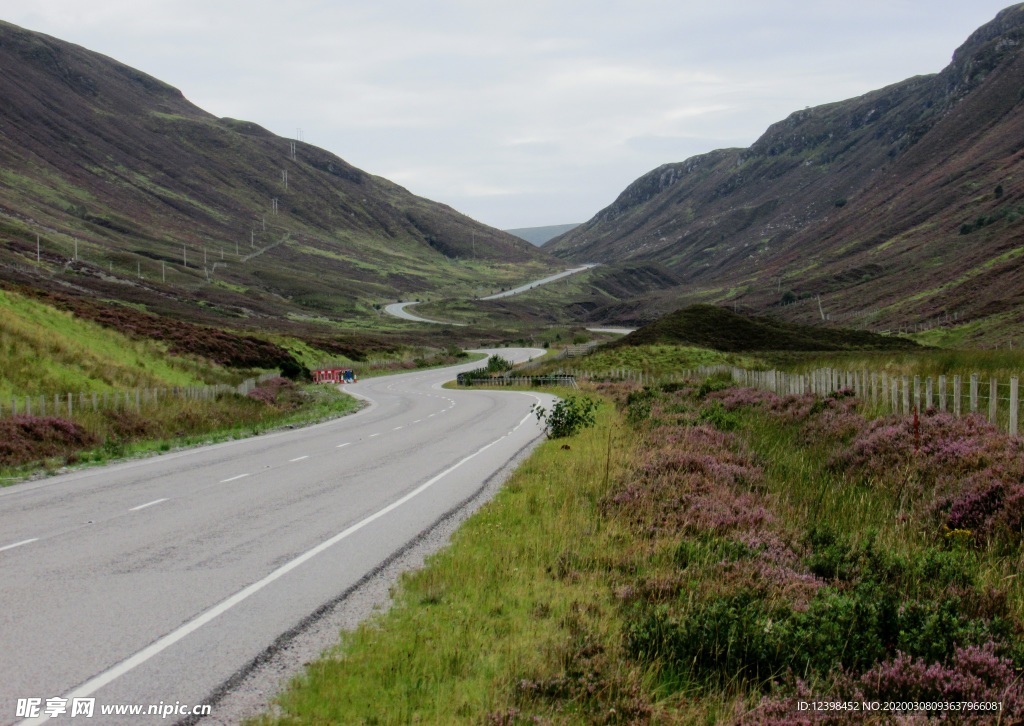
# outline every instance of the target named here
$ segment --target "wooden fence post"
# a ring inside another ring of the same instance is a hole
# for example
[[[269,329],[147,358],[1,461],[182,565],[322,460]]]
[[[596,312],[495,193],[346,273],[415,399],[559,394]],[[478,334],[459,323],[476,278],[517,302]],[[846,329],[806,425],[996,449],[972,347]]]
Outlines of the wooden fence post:
[[[991,376],[989,386],[989,422],[994,425],[997,423],[998,389],[997,379]]]
[[[939,409],[942,411],[946,411],[946,375],[940,375],[938,379],[939,383]]]
[[[977,413],[978,409],[978,388],[979,378],[977,374],[972,374],[970,380],[970,413]]]
[[[953,407],[954,415],[958,417],[961,415],[962,405],[961,407],[962,393],[962,379],[960,375],[955,375],[953,381]]]
[[[931,409],[933,406],[933,381],[931,376],[926,378],[925,387],[925,405],[926,409]]]
[[[915,375],[913,382],[914,404],[914,410],[920,412],[922,399],[921,396],[921,380],[919,375]]]
[[[1018,430],[1018,384],[1019,382],[1017,377],[1011,377],[1010,382],[1010,407],[1009,432],[1011,436],[1017,436]]]
[[[909,382],[908,376],[904,375],[902,378],[902,400],[903,414],[907,416],[910,412]]]

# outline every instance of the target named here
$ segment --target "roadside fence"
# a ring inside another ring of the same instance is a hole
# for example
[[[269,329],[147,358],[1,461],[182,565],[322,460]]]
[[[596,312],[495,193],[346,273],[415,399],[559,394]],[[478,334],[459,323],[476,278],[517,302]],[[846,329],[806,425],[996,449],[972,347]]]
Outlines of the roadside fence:
[[[478,386],[562,386],[578,388],[575,376],[563,374],[536,376],[498,376],[491,378],[475,378],[465,374],[459,374],[457,380],[458,385],[467,387]]]
[[[928,377],[892,374],[884,371],[821,369],[799,374],[773,370],[755,370],[725,366],[711,366],[659,376],[636,370],[621,368],[599,373],[571,369],[566,372],[580,380],[597,381],[606,380],[631,381],[641,385],[659,385],[727,373],[736,384],[774,392],[779,395],[798,395],[806,393],[824,396],[847,390],[880,413],[909,415],[915,411],[936,410],[950,413],[955,416],[976,415],[986,417],[989,422],[1013,436],[1019,436],[1020,385],[1018,376],[1012,376],[1007,380],[981,374]]]
[[[279,376],[280,372],[272,372],[248,379],[237,385],[223,384],[208,386],[198,386],[155,388],[141,388],[100,392],[86,392],[15,396],[0,401],[0,417],[20,415],[70,417],[76,412],[108,410],[132,410],[139,413],[144,406],[155,405],[162,401],[177,400],[210,401],[224,395],[248,395],[258,384]]]

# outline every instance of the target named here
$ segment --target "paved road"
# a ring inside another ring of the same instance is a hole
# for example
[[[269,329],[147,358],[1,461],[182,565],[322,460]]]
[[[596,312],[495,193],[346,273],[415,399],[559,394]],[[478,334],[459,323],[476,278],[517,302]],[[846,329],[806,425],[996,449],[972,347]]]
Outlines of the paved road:
[[[109,704],[200,704],[322,605],[332,601],[481,487],[482,481],[542,434],[528,408],[540,399],[548,407],[551,397],[512,392],[450,391],[439,388],[454,372],[453,368],[365,380],[346,389],[371,402],[361,413],[316,426],[69,474],[0,490],[0,723],[16,722],[16,699],[37,698],[95,697],[94,723],[172,723],[177,719],[100,717],[99,708]],[[501,356],[523,359],[543,352],[502,349]],[[90,720],[64,715],[53,720],[70,723]]]
[[[595,267],[598,263],[590,263],[541,279],[526,284],[513,289],[478,299],[483,300],[495,300],[511,296],[525,292],[534,288],[540,285],[546,284],[563,278]]]
[[[597,263],[590,263],[541,279],[523,285],[507,291],[484,297],[479,298],[479,300],[495,300],[519,294],[530,290],[534,288],[595,267]],[[416,302],[392,303],[385,307],[385,312],[393,316],[407,320],[425,323],[460,326],[464,326],[466,324],[433,320],[420,317],[408,312],[407,307],[417,304]]]
[[[412,321],[435,324],[457,326],[461,327],[466,325],[463,323],[457,323],[433,320],[420,317],[408,312],[405,308],[419,303],[416,302],[391,303],[385,307],[385,312],[393,316]]]

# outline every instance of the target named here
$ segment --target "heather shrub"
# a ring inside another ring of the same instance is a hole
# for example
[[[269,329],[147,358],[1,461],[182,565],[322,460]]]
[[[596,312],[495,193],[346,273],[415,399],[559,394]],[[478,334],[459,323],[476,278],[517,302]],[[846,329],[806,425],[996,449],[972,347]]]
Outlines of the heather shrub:
[[[627,421],[630,425],[637,426],[649,419],[651,415],[653,402],[657,396],[651,388],[645,388],[641,390],[631,392],[627,395],[626,402]]]
[[[953,702],[1001,702],[1002,710],[998,715],[1006,722],[1017,722],[1024,717],[1024,685],[1011,660],[998,656],[995,643],[987,642],[982,644],[957,647],[949,663],[930,662],[924,658],[915,658],[901,651],[893,658],[876,665],[850,684],[866,699]],[[998,714],[989,712],[976,714],[961,714],[966,722],[971,715],[979,722],[989,721]]]
[[[803,612],[770,601],[749,590],[701,601],[687,608],[665,604],[640,609],[627,620],[626,648],[633,657],[660,665],[668,679],[692,680],[710,685],[722,685],[739,679],[755,685],[778,678],[788,672],[824,676],[841,668],[854,673],[865,672],[880,661],[901,652],[936,662],[948,662],[957,648],[996,640],[1005,643],[1013,633],[1007,620],[971,618],[962,613],[960,600],[955,596],[932,600],[905,601],[899,590],[864,581],[849,589],[821,588]]]
[[[704,380],[697,389],[697,397],[702,398],[713,392],[728,389],[733,386],[731,378],[716,376],[711,376]]]
[[[1024,685],[1011,660],[998,656],[994,643],[957,647],[948,663],[931,662],[900,652],[861,674],[842,673],[830,691],[829,700],[860,702],[877,701],[992,704],[1000,703],[999,710],[922,711],[906,714],[897,720],[901,723],[923,723],[933,720],[965,724],[1018,723],[1024,718]],[[869,717],[863,712],[828,712],[798,711],[797,701],[821,700],[821,693],[799,678],[764,699],[750,712],[738,714],[735,722],[745,724],[845,724],[864,723]],[[884,723],[892,720],[892,714],[881,714]]]
[[[18,466],[56,456],[70,456],[76,451],[96,444],[96,437],[74,422],[62,418],[20,415],[0,419],[0,466]]]
[[[280,409],[289,409],[296,408],[302,403],[298,388],[294,382],[284,377],[275,377],[262,382],[248,394],[249,398]]]
[[[700,412],[698,418],[700,422],[709,424],[715,428],[722,431],[733,431],[739,428],[741,423],[739,416],[737,414],[727,410],[721,402],[714,401],[709,405],[705,406]]]

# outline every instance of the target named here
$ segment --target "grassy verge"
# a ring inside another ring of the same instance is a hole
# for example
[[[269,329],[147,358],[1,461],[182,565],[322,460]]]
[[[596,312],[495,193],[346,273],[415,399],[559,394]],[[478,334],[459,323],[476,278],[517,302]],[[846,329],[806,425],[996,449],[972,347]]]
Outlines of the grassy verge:
[[[209,401],[165,400],[155,404],[145,403],[138,409],[131,407],[79,411],[71,419],[22,415],[0,419],[0,484],[10,484],[38,473],[51,473],[66,466],[108,463],[113,460],[255,435],[274,428],[309,424],[346,414],[359,408],[360,402],[331,386],[298,386],[284,379],[271,379],[247,396],[225,395]]]
[[[600,656],[592,650],[593,643],[619,641],[615,601],[607,589],[605,568],[610,543],[622,540],[623,532],[602,520],[599,507],[612,483],[621,478],[635,441],[621,429],[621,416],[606,404],[599,413],[597,426],[571,439],[545,442],[512,477],[499,494],[458,531],[451,546],[431,559],[427,568],[404,577],[396,604],[387,613],[347,636],[336,652],[314,663],[279,699],[281,716],[261,718],[257,723],[442,723],[477,722],[486,715],[499,723],[545,692],[587,690],[590,666]],[[620,672],[617,667],[602,676],[629,709],[638,678],[629,667]],[[579,720],[589,720],[585,704],[580,704]],[[558,675],[565,664],[572,675]]]

